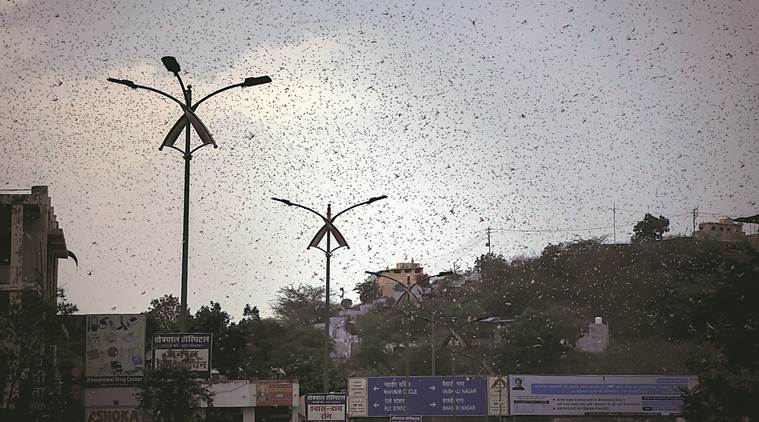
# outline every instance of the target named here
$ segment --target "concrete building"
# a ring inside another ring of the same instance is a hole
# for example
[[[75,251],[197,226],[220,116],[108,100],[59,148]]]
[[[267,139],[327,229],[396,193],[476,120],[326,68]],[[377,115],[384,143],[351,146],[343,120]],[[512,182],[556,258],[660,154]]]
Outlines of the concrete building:
[[[213,409],[208,409],[206,403],[201,403],[197,413],[208,412],[211,420],[215,417],[223,417],[223,420],[234,420],[244,422],[297,422],[299,407],[299,386],[297,382],[283,381],[264,381],[231,380],[222,382],[213,382],[208,386],[214,396]],[[141,413],[137,397],[138,389],[134,387],[111,387],[109,388],[90,388],[85,391],[83,400],[84,408],[84,420],[88,422],[146,422],[150,419]]]
[[[423,268],[412,260],[411,262],[405,262],[397,263],[395,268],[382,271],[379,272],[383,277],[379,277],[377,281],[380,288],[382,298],[383,297],[394,297],[394,291],[396,293],[398,284],[390,279],[394,279],[405,284],[414,284],[416,281],[416,277],[423,274]]]
[[[46,299],[52,302],[56,300],[58,268],[58,259],[67,258],[67,249],[63,231],[58,224],[46,186],[35,186],[27,191],[0,192],[0,312],[7,311],[11,301],[19,301],[22,290],[26,288],[34,289]]]
[[[56,301],[58,282],[58,259],[67,258],[68,253],[63,232],[57,221],[46,186],[35,186],[28,190],[0,190],[0,315],[7,316],[15,305],[24,307],[24,291],[31,290],[37,292],[45,302],[54,305]],[[6,385],[6,391],[0,391],[3,398],[0,402],[0,408],[15,408],[20,401],[27,401],[30,409],[41,410],[45,408],[45,384],[55,375],[57,364],[54,344],[41,344],[34,362],[45,361],[52,357],[53,366],[21,374],[22,379],[31,379],[30,386],[22,388],[17,383],[15,388]],[[6,332],[0,333],[5,338],[14,338]],[[12,348],[18,350],[19,344]]]
[[[700,223],[697,231],[693,233],[693,237],[697,239],[706,239],[727,242],[744,242],[748,240],[742,228],[742,223],[736,223],[732,220],[728,218],[722,218],[717,222],[708,222]]]

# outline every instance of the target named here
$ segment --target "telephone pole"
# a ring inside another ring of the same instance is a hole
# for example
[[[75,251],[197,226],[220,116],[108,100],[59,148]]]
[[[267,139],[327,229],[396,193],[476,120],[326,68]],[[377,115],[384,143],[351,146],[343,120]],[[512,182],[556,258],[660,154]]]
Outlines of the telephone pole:
[[[616,243],[616,206],[614,201],[613,204],[613,209],[612,207],[613,215],[613,241],[615,245]]]
[[[698,216],[698,206],[696,206],[692,211],[692,234],[695,233],[696,225],[696,220]]]

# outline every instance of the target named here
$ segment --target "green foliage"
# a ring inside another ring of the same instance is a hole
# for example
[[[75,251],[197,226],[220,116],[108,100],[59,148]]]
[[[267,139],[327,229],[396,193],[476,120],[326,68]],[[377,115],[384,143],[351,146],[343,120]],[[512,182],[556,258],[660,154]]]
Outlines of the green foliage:
[[[286,325],[311,326],[318,322],[323,322],[324,298],[325,289],[321,287],[315,287],[307,285],[298,285],[297,287],[293,286],[289,286],[279,289],[277,296],[272,306],[275,316]],[[337,309],[333,304],[330,315],[334,315]]]
[[[661,240],[664,233],[669,231],[669,220],[665,217],[660,215],[658,218],[648,213],[646,213],[643,220],[639,221],[633,228],[634,233],[631,240],[634,241]]]
[[[377,277],[373,275],[369,275],[363,282],[357,283],[353,290],[358,294],[361,302],[365,304],[373,302],[376,299],[380,297],[381,293],[380,287],[377,281]]]
[[[551,312],[543,312],[527,309],[510,325],[504,336],[504,342],[498,346],[499,357],[495,362],[499,373],[519,372],[524,373],[537,373],[555,370],[560,360],[565,359],[579,337],[578,324],[572,321],[571,314],[568,310],[555,310]]]
[[[0,410],[3,418],[33,421],[48,418],[60,418],[76,409],[70,397],[69,385],[62,388],[56,384],[55,362],[51,353],[51,346],[61,343],[65,337],[59,316],[69,315],[77,311],[77,306],[67,302],[64,290],[60,289],[56,293],[57,302],[44,298],[33,289],[27,289],[21,292],[20,301],[13,301],[7,315],[0,315]],[[36,403],[46,405],[44,409],[33,409],[32,388],[43,388],[46,394],[45,399]],[[33,381],[33,378],[41,379],[42,383]],[[60,355],[57,360],[63,361],[64,356]]]
[[[139,388],[138,399],[141,407],[151,418],[155,422],[198,422],[206,419],[202,413],[196,410],[202,402],[211,407],[213,403],[213,395],[209,387],[205,382],[198,379],[189,370],[182,368],[163,368],[156,370],[147,370]]]
[[[201,306],[187,323],[190,332],[213,333],[212,353],[213,367],[222,374],[232,378],[237,378],[241,376],[239,363],[245,350],[245,344],[247,340],[244,333],[237,324],[232,324],[232,318],[227,312],[223,311],[219,303],[211,301],[208,305]]]
[[[759,403],[756,399],[759,395],[759,310],[759,256],[752,254],[729,254],[720,263],[722,277],[715,279],[716,290],[698,305],[695,317],[696,329],[705,334],[707,340],[719,350],[719,355],[691,360],[691,369],[699,375],[699,385],[686,401],[685,417],[690,421],[740,420],[746,416],[751,420],[759,420]]]
[[[171,295],[165,295],[160,298],[153,299],[147,312],[147,337],[152,338],[153,333],[165,333],[180,332],[179,327],[179,318],[182,310],[180,302],[178,298]]]

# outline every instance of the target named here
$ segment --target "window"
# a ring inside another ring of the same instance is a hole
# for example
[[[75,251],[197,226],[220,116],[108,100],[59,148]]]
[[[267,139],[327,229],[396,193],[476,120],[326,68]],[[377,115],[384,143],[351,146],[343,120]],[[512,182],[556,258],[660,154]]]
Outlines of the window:
[[[8,315],[8,314],[10,310],[10,293],[7,291],[0,291],[0,315]]]
[[[10,265],[11,247],[11,214],[12,208],[9,206],[0,206],[0,265]]]

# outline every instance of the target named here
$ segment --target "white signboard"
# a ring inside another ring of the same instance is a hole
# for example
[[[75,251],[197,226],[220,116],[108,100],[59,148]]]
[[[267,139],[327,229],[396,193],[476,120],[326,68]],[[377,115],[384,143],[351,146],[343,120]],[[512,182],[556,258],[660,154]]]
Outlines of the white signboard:
[[[349,417],[365,417],[368,415],[367,404],[367,378],[348,378],[348,410],[347,412]]]
[[[108,315],[87,315],[86,324],[85,374],[87,385],[109,386],[130,385],[138,383],[143,378],[145,346],[145,336],[146,318],[144,314],[112,314]]]
[[[348,417],[364,417],[368,416],[367,399],[366,397],[348,397]]]
[[[503,416],[508,415],[508,383],[506,377],[488,377],[488,415],[493,416]]]
[[[346,395],[343,393],[331,393],[329,394],[309,394],[305,396],[306,414],[306,421],[311,422],[338,421],[346,421]]]
[[[349,396],[354,397],[367,397],[367,378],[348,378],[348,386]]]
[[[561,415],[565,416],[578,415],[629,414],[680,415],[686,390],[696,387],[697,378],[693,376],[598,375],[552,376],[508,375],[510,415]]]

